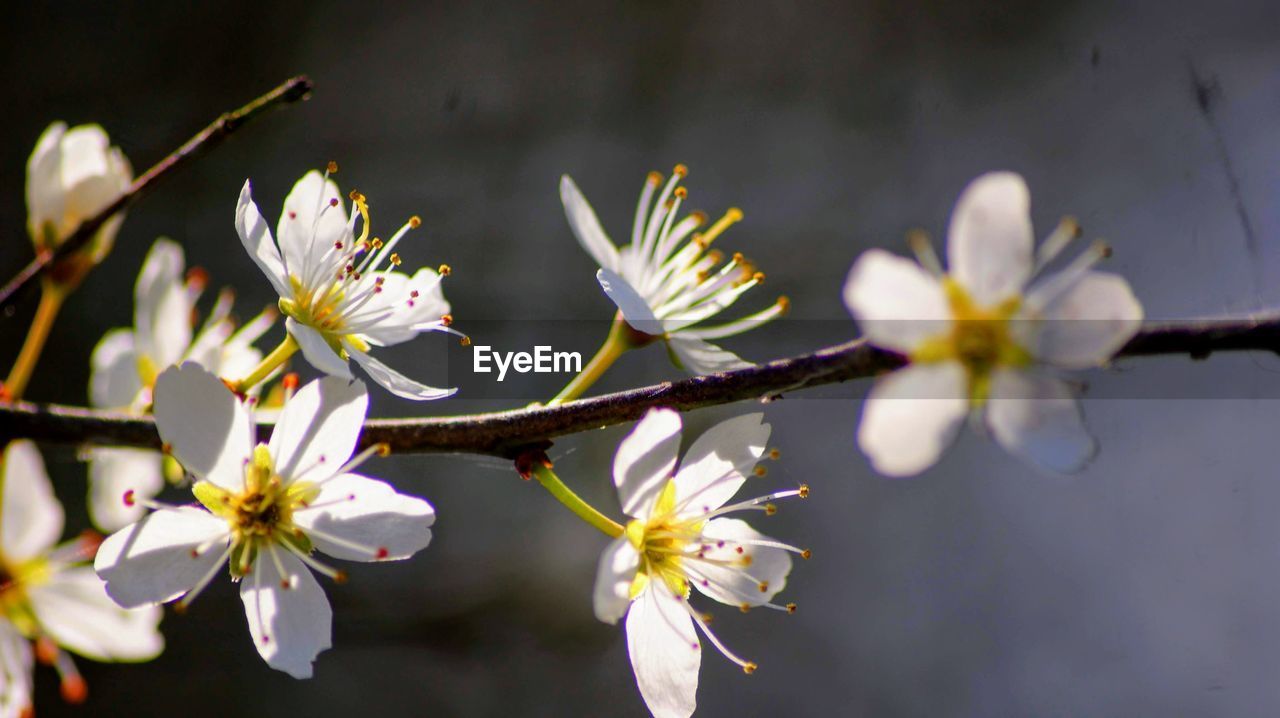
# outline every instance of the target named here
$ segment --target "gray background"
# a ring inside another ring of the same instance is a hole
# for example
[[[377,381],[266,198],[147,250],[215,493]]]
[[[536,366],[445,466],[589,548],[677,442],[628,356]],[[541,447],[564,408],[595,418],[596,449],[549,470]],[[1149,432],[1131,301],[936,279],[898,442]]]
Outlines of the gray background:
[[[132,280],[152,238],[169,234],[219,283],[235,284],[244,316],[272,300],[269,287],[239,247],[231,222],[239,185],[250,175],[269,218],[302,171],[338,159],[341,183],[371,197],[375,228],[387,231],[418,212],[427,230],[401,249],[410,264],[453,264],[447,290],[461,328],[488,320],[601,320],[612,311],[565,225],[555,189],[560,172],[572,172],[615,236],[625,235],[644,172],[688,163],[693,203],[714,213],[738,204],[748,218],[723,241],[758,260],[770,281],[743,303],[763,307],[778,291],[793,298],[793,320],[727,343],[751,359],[781,356],[854,335],[852,321],[800,322],[846,318],[838,295],[847,267],[865,247],[903,248],[903,232],[919,225],[939,236],[963,183],[987,169],[1012,168],[1028,177],[1040,234],[1068,212],[1116,247],[1110,268],[1127,274],[1152,318],[1247,314],[1275,304],[1280,185],[1280,7],[1274,3],[941,2],[544,4],[224,4],[20,3],[7,10],[0,50],[8,67],[0,168],[3,275],[29,260],[21,187],[26,154],[49,120],[101,121],[141,170],[215,116],[301,71],[317,86],[311,102],[266,119],[167,182],[128,216],[114,254],[70,302],[29,392],[30,399],[83,403],[89,351],[105,330],[130,322]],[[1086,411],[1103,451],[1091,469],[1072,479],[1044,476],[969,435],[933,471],[905,482],[877,478],[852,443],[865,381],[815,399],[794,396],[765,408],[782,454],[766,485],[812,484],[814,499],[788,505],[760,528],[814,549],[780,598],[800,603],[798,616],[716,610],[719,635],[762,667],[750,678],[708,649],[698,692],[702,715],[1270,715],[1280,712],[1280,569],[1275,402],[1242,398],[1089,401]],[[166,617],[167,652],[147,667],[81,665],[91,683],[88,707],[62,707],[50,669],[37,672],[40,715],[644,715],[619,630],[593,620],[589,592],[603,538],[500,463],[467,458],[392,458],[367,468],[434,502],[440,514],[434,545],[404,565],[353,566],[351,583],[331,589],[336,647],[319,658],[315,680],[300,683],[266,668],[253,651],[232,585],[219,581],[185,617]],[[608,511],[617,513],[606,469],[623,427],[558,443],[560,475]],[[1239,355],[1193,365],[1181,358],[1121,362],[1120,374],[1242,378],[1266,397],[1280,368],[1275,358]],[[598,388],[616,389],[680,375],[655,348],[625,358]],[[417,377],[439,376],[446,338],[429,336],[390,353],[389,361]],[[85,471],[70,449],[46,453],[77,530]],[[418,407],[374,391],[374,415],[462,412],[503,405],[464,398]],[[0,360],[11,361],[35,301],[0,323]],[[516,348],[537,340],[537,325],[513,321],[483,340]],[[688,416],[693,430],[749,408],[738,406]],[[590,351],[601,327],[584,323],[577,349]],[[532,397],[552,394],[555,380],[529,388]]]

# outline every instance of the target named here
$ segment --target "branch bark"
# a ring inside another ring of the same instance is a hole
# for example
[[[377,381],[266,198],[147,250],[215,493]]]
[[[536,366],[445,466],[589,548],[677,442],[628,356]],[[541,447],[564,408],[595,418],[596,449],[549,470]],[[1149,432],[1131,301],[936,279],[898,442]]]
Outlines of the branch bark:
[[[857,340],[818,351],[730,372],[675,381],[569,402],[556,407],[531,408],[453,417],[367,420],[361,439],[362,446],[385,441],[395,453],[467,453],[513,458],[528,450],[545,449],[558,437],[636,420],[650,408],[660,406],[688,410],[752,399],[770,400],[790,391],[873,376],[902,366],[905,358]],[[0,439],[29,438],[42,442],[159,448],[160,441],[151,418],[83,408],[22,402],[0,407]],[[1142,330],[1118,352],[1117,358],[1159,355],[1186,355],[1199,360],[1219,351],[1259,350],[1280,353],[1280,314],[1258,319],[1200,320],[1152,324]],[[258,432],[268,434],[269,424],[261,424]]]
[[[83,247],[108,220],[151,191],[159,180],[189,161],[218,145],[242,126],[276,108],[289,105],[308,96],[312,88],[311,81],[304,75],[292,78],[240,108],[222,114],[204,129],[137,178],[123,194],[93,217],[86,220],[54,250],[41,253],[0,289],[0,310],[6,308],[19,290],[26,286],[48,268]]]

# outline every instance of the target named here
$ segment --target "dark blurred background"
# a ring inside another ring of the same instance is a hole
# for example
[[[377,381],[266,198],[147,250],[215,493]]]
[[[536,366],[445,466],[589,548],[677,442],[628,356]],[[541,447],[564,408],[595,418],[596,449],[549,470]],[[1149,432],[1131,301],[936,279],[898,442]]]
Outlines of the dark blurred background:
[[[904,249],[903,232],[917,226],[942,235],[954,199],[967,181],[987,169],[1016,169],[1029,179],[1039,234],[1069,212],[1116,247],[1109,268],[1127,275],[1152,318],[1251,314],[1275,306],[1280,212],[1280,4],[1248,2],[471,3],[15,3],[2,26],[8,109],[0,115],[0,226],[7,228],[0,270],[7,277],[29,259],[22,190],[25,157],[49,121],[101,122],[140,172],[213,118],[299,72],[317,85],[311,101],[266,118],[172,178],[129,213],[114,253],[69,302],[27,395],[34,400],[84,404],[89,352],[105,330],[131,322],[132,280],[154,237],[173,236],[218,284],[234,284],[242,317],[275,299],[237,240],[231,219],[245,177],[273,225],[285,193],[304,171],[337,159],[343,188],[357,187],[371,199],[375,231],[388,232],[416,212],[426,229],[400,247],[409,265],[451,263],[447,291],[460,327],[485,343],[520,349],[539,341],[539,319],[601,320],[613,311],[565,223],[556,192],[559,174],[572,173],[615,238],[625,238],[644,173],[686,162],[693,203],[715,215],[734,204],[747,215],[722,241],[758,260],[769,282],[743,299],[747,311],[789,294],[791,319],[725,343],[750,359],[782,357],[856,334],[838,297],[848,265],[866,247]],[[1239,390],[1180,399],[1090,400],[1085,409],[1103,450],[1091,469],[1071,479],[1041,475],[982,439],[966,435],[936,468],[911,481],[878,478],[852,444],[865,382],[765,406],[782,457],[765,482],[813,485],[814,499],[789,505],[759,528],[813,549],[780,598],[800,603],[797,616],[714,608],[720,637],[762,666],[751,678],[707,649],[699,688],[700,715],[1274,715],[1280,711],[1280,486],[1275,475],[1276,404]],[[37,671],[39,715],[644,715],[619,628],[596,623],[589,600],[602,538],[500,462],[464,457],[394,457],[367,468],[433,501],[440,514],[434,544],[404,565],[352,566],[350,584],[327,587],[335,609],[334,648],[319,658],[314,680],[299,682],[267,668],[253,650],[233,586],[218,581],[184,617],[166,617],[167,652],[147,666],[81,664],[91,687],[87,706],[62,706],[51,670]],[[1273,397],[1280,360],[1236,355],[1193,364],[1181,358],[1121,362],[1107,379],[1174,377],[1162,386],[1231,379]],[[598,505],[617,513],[607,469],[625,426],[556,443],[559,473]],[[440,377],[442,354],[465,363],[468,355],[443,336],[428,336],[387,353],[388,362],[419,378]],[[45,451],[74,531],[83,527],[84,467],[71,449]],[[656,347],[623,358],[599,391],[680,377]],[[524,404],[466,397],[418,407],[374,389],[373,415],[465,412]],[[34,306],[33,296],[0,325],[0,362],[11,362]],[[687,416],[690,432],[753,407],[739,405]],[[604,328],[587,320],[566,348],[592,352]],[[557,378],[540,377],[523,401],[554,394]]]

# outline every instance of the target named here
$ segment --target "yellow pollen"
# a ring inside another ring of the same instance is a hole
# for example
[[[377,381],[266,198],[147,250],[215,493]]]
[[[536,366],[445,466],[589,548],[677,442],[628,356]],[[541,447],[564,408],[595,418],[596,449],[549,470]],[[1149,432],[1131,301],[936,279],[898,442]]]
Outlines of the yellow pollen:
[[[447,327],[452,325],[454,319],[451,314],[443,314],[441,319],[442,324]]]
[[[346,571],[338,569],[335,573],[333,577],[334,582],[338,584],[345,584],[348,580],[348,575]]]
[[[709,244],[733,224],[741,220],[743,216],[741,210],[734,208],[730,208],[725,214],[710,227],[703,235],[703,239],[704,243]]]
[[[765,278],[765,273],[757,271],[750,275],[751,280],[757,283],[762,283]]]
[[[810,494],[810,487],[806,484],[801,484],[798,490],[798,496],[803,499],[807,499]]]
[[[740,560],[740,564],[745,567],[752,565],[753,561],[753,557],[749,554],[744,554]]]
[[[773,460],[777,460],[780,458],[781,454],[780,450],[776,448],[771,448],[768,453],[768,457]]]
[[[673,174],[683,177],[687,176],[689,171],[687,167],[683,164],[677,164],[673,170]]]
[[[778,510],[777,506],[771,503],[765,504],[765,512],[767,516],[771,516],[776,514]]]
[[[389,260],[392,265],[397,267],[401,265],[402,261],[398,253],[393,252],[390,256]]]
[[[377,452],[379,456],[384,457],[389,456],[391,452],[391,448],[389,443],[385,442],[380,442],[377,446]]]
[[[338,171],[338,164],[334,161],[328,161],[326,170],[328,174],[336,174]]]
[[[472,342],[470,338],[463,336],[460,341],[461,346],[470,346]]]
[[[802,558],[807,560],[812,557],[812,551],[808,549],[804,549],[800,554]]]
[[[449,276],[452,272],[451,266],[447,264],[441,264],[438,269],[438,274],[441,276]]]
[[[409,226],[415,229],[421,227],[421,220],[419,216],[415,215],[410,217],[409,222]]]
[[[784,313],[788,313],[791,305],[790,298],[784,295],[777,298],[776,303],[779,307],[781,312]]]
[[[748,675],[752,674],[758,669],[758,665],[753,662],[747,662],[743,667],[743,672]]]
[[[358,203],[366,201],[366,197],[356,190],[354,189],[349,192],[349,199],[353,201]]]
[[[767,475],[767,468],[763,466],[756,466],[753,471],[754,475],[758,477],[763,477]]]
[[[374,251],[382,248],[384,246],[384,242],[379,238],[375,237],[371,240],[370,245]]]
[[[745,603],[741,603],[739,608],[742,613],[748,613],[750,610],[750,605]]]
[[[761,581],[758,585],[759,591],[763,593],[768,591],[769,585],[768,581]]]
[[[674,191],[674,196],[682,200],[687,198],[687,189],[684,187],[677,187]]]
[[[696,226],[700,226],[706,222],[708,218],[704,211],[696,210],[689,215],[694,221]]]
[[[797,609],[797,604],[793,602],[792,603],[788,603],[785,607],[788,613],[792,614],[796,613]]]
[[[736,264],[740,264],[745,262],[745,256],[740,252],[735,252],[732,256],[732,262]]]
[[[656,171],[650,171],[645,181],[654,186],[660,185],[663,180],[663,175]]]

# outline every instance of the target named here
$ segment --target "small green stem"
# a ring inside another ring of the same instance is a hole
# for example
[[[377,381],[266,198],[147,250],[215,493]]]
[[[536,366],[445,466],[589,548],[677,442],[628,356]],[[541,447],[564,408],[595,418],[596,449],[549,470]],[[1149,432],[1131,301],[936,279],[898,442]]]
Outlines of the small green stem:
[[[586,522],[612,538],[616,538],[624,534],[624,527],[606,516],[588,504],[565,485],[551,469],[544,464],[536,464],[533,468],[532,474],[554,497]]]
[[[286,333],[286,337],[249,375],[238,381],[230,382],[229,386],[238,393],[243,394],[264,380],[298,350],[299,346],[291,334]]]
[[[20,353],[4,384],[4,389],[8,399],[16,402],[25,391],[61,307],[69,291],[56,283],[46,280],[42,285],[41,298]]]
[[[628,350],[642,345],[653,339],[632,329],[619,312],[614,319],[607,337],[601,347],[579,374],[574,377],[556,396],[546,404],[550,407],[554,407],[577,398],[594,384],[617,359]]]

